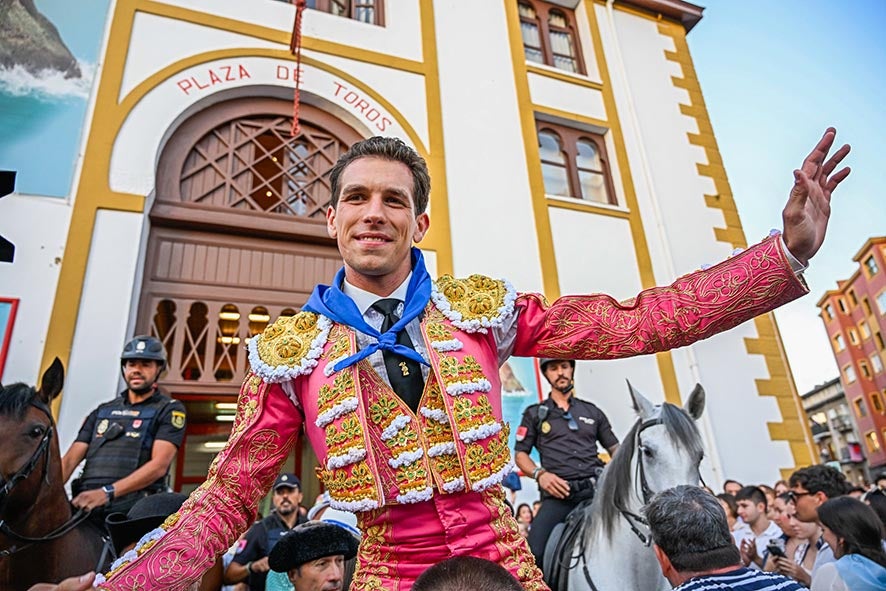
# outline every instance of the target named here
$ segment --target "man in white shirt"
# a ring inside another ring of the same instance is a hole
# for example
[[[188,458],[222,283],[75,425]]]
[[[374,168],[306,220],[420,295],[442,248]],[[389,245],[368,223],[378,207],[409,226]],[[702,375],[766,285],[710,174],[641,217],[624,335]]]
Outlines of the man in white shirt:
[[[781,529],[767,517],[768,507],[766,496],[761,488],[754,486],[745,486],[740,489],[736,495],[738,513],[744,522],[746,526],[733,532],[733,537],[741,552],[743,565],[753,567],[761,567],[765,561],[767,552],[766,547],[770,540],[778,538],[782,535]],[[760,560],[759,564],[754,558]]]

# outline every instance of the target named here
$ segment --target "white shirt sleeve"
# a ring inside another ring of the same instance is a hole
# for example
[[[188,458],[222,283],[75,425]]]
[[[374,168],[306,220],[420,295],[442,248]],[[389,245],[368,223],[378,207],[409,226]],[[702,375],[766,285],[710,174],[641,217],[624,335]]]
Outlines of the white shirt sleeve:
[[[811,591],[848,591],[847,587],[837,571],[836,564],[832,562],[822,565],[816,572],[811,582]]]

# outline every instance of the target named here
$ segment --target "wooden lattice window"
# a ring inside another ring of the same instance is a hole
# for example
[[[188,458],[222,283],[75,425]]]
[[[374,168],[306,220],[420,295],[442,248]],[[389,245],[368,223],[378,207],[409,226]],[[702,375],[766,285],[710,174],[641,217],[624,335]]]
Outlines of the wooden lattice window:
[[[343,142],[331,134],[314,126],[303,124],[301,134],[294,138],[289,137],[291,121],[284,117],[256,116],[231,121],[213,129],[197,142],[185,161],[180,182],[181,195],[191,202],[226,208],[242,209],[311,218],[323,217],[330,200],[330,185],[324,174],[347,148]]]
[[[325,212],[331,200],[328,172],[350,145],[362,138],[356,131],[334,116],[308,104],[301,105],[300,134],[291,138],[291,102],[272,98],[255,98],[226,101],[194,116],[179,127],[164,148],[158,167],[157,199],[151,213],[152,220],[163,225],[213,227],[237,233],[253,233],[264,236],[270,231],[306,235],[321,239],[325,237]]]

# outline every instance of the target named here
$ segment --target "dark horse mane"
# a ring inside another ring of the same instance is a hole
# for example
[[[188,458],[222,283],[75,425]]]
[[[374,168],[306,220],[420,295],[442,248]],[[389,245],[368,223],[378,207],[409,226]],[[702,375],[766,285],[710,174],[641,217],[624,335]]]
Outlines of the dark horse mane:
[[[12,416],[19,420],[23,419],[27,409],[32,403],[37,396],[37,389],[24,383],[15,383],[8,386],[4,386],[0,383],[0,416]]]
[[[589,510],[594,512],[592,523],[602,527],[606,536],[610,537],[619,514],[618,506],[626,509],[629,495],[635,490],[632,486],[634,475],[632,471],[632,460],[636,452],[637,432],[641,428],[642,421],[638,419],[624,438],[602,476],[595,501]],[[700,456],[703,452],[700,435],[693,419],[681,408],[669,403],[663,403],[660,408],[659,415],[663,425],[679,447],[685,448],[689,453]]]

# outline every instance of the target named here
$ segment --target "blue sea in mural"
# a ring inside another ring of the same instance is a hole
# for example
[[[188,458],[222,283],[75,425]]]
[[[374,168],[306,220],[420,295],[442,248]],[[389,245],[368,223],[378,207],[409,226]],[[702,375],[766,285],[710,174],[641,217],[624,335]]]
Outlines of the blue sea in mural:
[[[50,70],[30,73],[20,66],[0,69],[0,169],[17,170],[16,187],[17,193],[59,197],[66,197],[71,193],[73,177],[83,139],[82,131],[107,17],[108,0],[92,0],[74,3],[69,0],[35,0],[36,8],[56,26],[63,41],[77,59],[82,75],[78,78],[65,78],[61,72]]]
[[[86,97],[65,95],[54,96],[39,92],[23,94],[10,91],[3,76],[0,72],[0,169],[17,170],[16,190],[20,193],[64,197],[69,194],[81,136],[80,132],[87,105]]]

